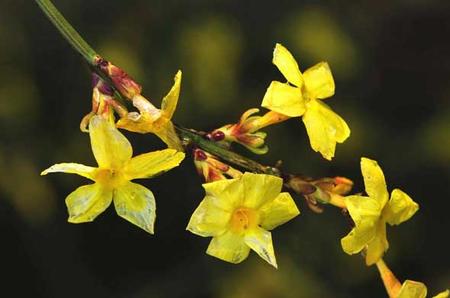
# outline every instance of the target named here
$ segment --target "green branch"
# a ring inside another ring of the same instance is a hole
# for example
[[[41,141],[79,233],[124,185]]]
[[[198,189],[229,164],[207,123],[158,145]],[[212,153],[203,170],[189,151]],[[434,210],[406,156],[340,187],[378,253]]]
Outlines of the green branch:
[[[35,0],[41,9],[46,15],[47,17],[59,31],[63,36],[78,53],[81,54],[88,64],[95,66],[95,58],[97,54],[69,23],[53,4],[50,0]]]
[[[242,156],[236,153],[226,149],[218,145],[214,142],[208,140],[204,138],[204,137],[193,131],[179,126],[175,126],[177,132],[181,138],[188,146],[193,144],[198,147],[214,155],[219,157],[223,160],[240,167],[244,169],[252,172],[268,174],[279,176],[281,175],[280,171],[277,168],[263,165],[251,159]]]

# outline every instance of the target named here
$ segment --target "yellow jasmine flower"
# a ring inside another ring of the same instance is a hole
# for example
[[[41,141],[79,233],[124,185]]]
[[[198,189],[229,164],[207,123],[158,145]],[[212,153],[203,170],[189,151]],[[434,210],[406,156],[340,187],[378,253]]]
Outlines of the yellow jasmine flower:
[[[133,95],[132,100],[133,104],[140,112],[131,112],[117,121],[117,127],[131,131],[141,133],[154,133],[171,148],[175,149],[179,151],[183,151],[178,137],[171,121],[177,105],[180,91],[182,72],[178,71],[174,79],[174,83],[171,89],[166,96],[162,99],[161,109],[157,108],[141,95],[137,93]]]
[[[421,282],[409,280],[405,280],[402,285],[396,298],[425,298],[427,295],[427,289],[426,285]],[[446,290],[432,297],[435,298],[447,298],[449,295],[449,290]]]
[[[206,196],[194,212],[186,229],[202,237],[213,237],[207,250],[207,254],[232,263],[239,263],[247,258],[251,249],[271,265],[277,267],[270,230],[290,220],[300,213],[290,194],[286,192],[280,193],[283,183],[281,178],[269,175],[262,174],[244,173],[240,178],[221,180],[209,183],[203,184]]]
[[[93,221],[101,213],[114,201],[116,212],[120,216],[150,233],[154,232],[155,210],[155,200],[152,192],[143,186],[132,182],[129,180],[149,178],[176,167],[184,158],[184,153],[171,149],[151,152],[132,157],[132,147],[128,140],[119,132],[111,121],[99,116],[93,116],[90,120],[89,129],[92,151],[99,166],[97,168],[74,163],[64,163],[56,164],[43,171],[40,175],[45,175],[49,173],[58,172],[77,174],[94,181],[95,183],[79,187],[66,198],[66,203],[69,215],[68,221],[72,223],[80,223]]]
[[[356,225],[347,236],[341,239],[341,244],[344,251],[349,254],[354,254],[366,249],[366,264],[371,265],[379,261],[389,246],[386,237],[386,223],[393,225],[398,225],[412,217],[419,207],[408,195],[399,189],[394,189],[389,197],[385,180],[383,173],[376,161],[365,158],[361,158],[361,169],[364,180],[365,188],[368,197],[359,195],[352,195],[344,198],[346,206],[350,215]]]
[[[334,95],[335,89],[334,80],[327,62],[320,62],[308,69],[302,74],[295,59],[292,55],[285,47],[280,44],[276,44],[273,55],[273,62],[288,81],[288,83],[273,81],[267,90],[262,102],[262,106],[271,110],[290,117],[298,117],[302,116],[303,121],[310,139],[310,143],[313,150],[321,153],[324,158],[331,160],[334,156],[336,144],[344,142],[350,135],[350,130],[346,123],[340,116],[335,113],[324,103],[319,99],[324,99]]]
[[[401,284],[397,278],[382,259],[376,262],[377,268],[379,272],[385,286],[387,292],[390,298],[425,298],[427,294],[427,287],[421,282],[410,280],[406,280]],[[440,293],[432,297],[434,298],[447,298],[450,293],[448,289]]]

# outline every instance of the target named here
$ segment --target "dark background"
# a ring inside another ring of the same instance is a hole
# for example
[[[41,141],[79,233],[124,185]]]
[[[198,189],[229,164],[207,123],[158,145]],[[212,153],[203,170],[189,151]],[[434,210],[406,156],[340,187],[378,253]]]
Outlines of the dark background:
[[[167,1],[54,0],[57,6],[98,52],[126,70],[145,87],[143,94],[157,104],[170,88],[177,69],[183,69],[182,92],[174,121],[189,127],[207,130],[235,121],[248,108],[259,106],[270,81],[284,79],[271,62],[275,42],[283,43],[296,57],[302,70],[322,60],[329,61],[336,83],[336,95],[326,102],[346,120],[353,132],[349,140],[338,146],[335,159],[330,163],[311,150],[303,124],[295,119],[267,129],[270,153],[256,158],[270,165],[283,158],[286,170],[316,177],[342,175],[355,180],[355,192],[364,191],[358,163],[362,155],[378,160],[384,171],[390,189],[401,188],[420,204],[420,210],[411,220],[397,227],[388,227],[390,246],[385,259],[399,278],[424,281],[431,296],[449,286],[448,244],[450,183],[450,8],[449,1],[416,0],[402,1]],[[45,18],[33,1],[1,0],[0,5],[0,250],[0,297],[382,297],[386,296],[375,267],[365,267],[362,257],[345,255],[339,241],[350,229],[337,208],[328,207],[322,215],[311,212],[299,197],[300,217],[274,230],[273,235],[279,269],[275,270],[253,253],[240,265],[228,264],[204,254],[210,239],[198,237],[184,230],[190,216],[202,198],[201,182],[189,157],[179,167],[159,177],[141,182],[154,192],[157,202],[156,234],[151,236],[118,217],[112,207],[90,224],[67,224],[64,197],[87,180],[74,175],[38,176],[41,170],[56,162],[69,161],[95,165],[87,135],[78,131],[79,121],[90,109],[90,77],[88,68]],[[164,147],[155,136],[128,134],[137,154]]]

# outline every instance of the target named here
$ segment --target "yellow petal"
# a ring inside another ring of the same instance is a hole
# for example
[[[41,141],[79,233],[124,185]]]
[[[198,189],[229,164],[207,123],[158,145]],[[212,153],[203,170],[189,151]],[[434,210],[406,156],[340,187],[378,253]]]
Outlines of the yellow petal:
[[[173,115],[176,108],[180,92],[180,88],[182,75],[182,72],[179,70],[176,75],[174,79],[174,84],[168,94],[163,98],[161,106],[161,110],[166,118],[171,119]]]
[[[335,89],[335,85],[333,77],[330,69],[328,63],[324,62],[320,62],[306,70],[303,75],[305,87],[309,98],[314,99],[322,99],[330,97],[334,95]]]
[[[291,117],[295,117],[303,115],[305,111],[305,104],[300,89],[296,87],[293,87],[287,84],[276,81],[272,81],[265,94],[262,102],[261,106],[278,113]]]
[[[124,135],[118,131],[114,124],[99,116],[93,116],[90,121],[89,129],[92,149],[95,157],[98,163],[101,168],[117,169],[122,167],[132,156],[132,149],[131,145]]]
[[[354,195],[345,197],[345,203],[352,219],[355,224],[355,226],[348,235],[341,239],[341,244],[344,251],[348,254],[354,254],[359,252],[375,237],[376,229],[381,213],[381,210],[379,204],[376,200],[366,197],[358,196]]]
[[[289,193],[283,192],[278,195],[274,200],[269,202],[262,206],[260,210],[261,222],[260,226],[267,230],[271,230],[280,225],[285,223],[300,214],[300,212],[297,207],[293,199]]]
[[[425,285],[423,283],[409,280],[406,280],[402,285],[402,286],[398,295],[397,298],[425,298],[427,294],[427,289]]]
[[[118,120],[116,124],[117,128],[119,128],[134,132],[145,134],[146,133],[152,133],[156,130],[155,125],[155,120],[147,113],[140,114],[136,112],[130,112]],[[158,118],[157,121],[162,118]]]
[[[311,146],[314,151],[321,153],[324,158],[331,160],[334,156],[336,144],[344,142],[350,135],[350,130],[345,121],[340,116],[335,113],[325,104],[319,100],[312,100],[308,102],[306,111],[302,118],[306,128],[310,141]]]
[[[240,263],[248,257],[250,249],[248,245],[245,244],[243,236],[235,234],[230,231],[228,231],[223,234],[219,236],[214,237],[210,243],[206,252],[208,254],[215,257],[228,262],[235,263]]]
[[[152,235],[154,232],[154,224],[156,216],[156,206],[154,197],[152,192],[144,186],[132,182],[128,182],[114,190],[114,198],[113,198],[116,211],[118,215],[135,225],[143,229]]]
[[[214,197],[206,196],[191,216],[190,220],[186,229],[197,235],[205,237],[213,236],[217,236],[223,234],[226,230],[230,219],[231,213],[220,208],[214,204]]]
[[[432,297],[435,298],[448,298],[450,294],[450,292],[447,288],[447,290],[440,293]]]
[[[281,178],[271,175],[261,174],[256,174],[247,172],[240,178],[244,186],[244,199],[243,206],[249,208],[258,209],[265,204],[275,199],[279,194],[281,190],[283,182]]]
[[[255,227],[257,228],[251,230],[245,234],[245,243],[253,250],[262,258],[270,264],[276,268],[277,268],[277,264],[274,252],[272,241],[271,233],[260,227]]]
[[[388,199],[388,195],[387,188],[384,175],[381,169],[376,161],[363,157],[360,162],[362,175],[363,175],[366,193],[372,198],[378,200],[380,205],[382,209],[386,203]]]
[[[186,155],[173,149],[164,149],[166,150],[161,150],[138,155],[134,157],[125,165],[123,170],[128,180],[136,179],[149,178],[167,171],[179,165]]]
[[[244,189],[242,181],[239,179],[225,179],[203,184],[203,188],[205,189],[206,195],[210,196],[215,205],[220,208],[227,211],[231,212],[242,204],[244,196]]]
[[[273,64],[277,66],[277,67],[287,80],[292,84],[298,87],[301,87],[303,83],[302,75],[299,69],[299,67],[296,61],[292,55],[285,47],[278,43],[277,43],[274,50],[273,55],[273,61],[272,59]]]
[[[79,187],[66,198],[66,205],[68,209],[69,216],[68,221],[72,223],[76,223],[91,222],[111,204],[112,196],[112,191],[106,189],[95,183],[96,184],[87,185]]]
[[[172,122],[168,120],[161,129],[158,129],[153,132],[168,146],[168,148],[174,149],[181,152],[184,151],[179,138],[175,131],[175,129]]]
[[[398,225],[412,217],[417,211],[419,209],[419,205],[415,202],[405,193],[399,189],[394,189],[392,192],[391,197],[384,211],[384,216],[387,222],[391,225]]]
[[[366,251],[366,265],[369,266],[374,264],[380,260],[389,247],[389,245],[386,236],[386,226],[384,221],[379,220],[376,229],[375,236],[372,241],[369,242]]]
[[[89,179],[94,180],[95,174],[97,170],[97,168],[96,168],[75,163],[60,163],[58,164],[53,165],[40,173],[42,174],[40,175],[46,175],[49,173],[61,172],[66,173],[77,174],[81,176],[85,177]]]

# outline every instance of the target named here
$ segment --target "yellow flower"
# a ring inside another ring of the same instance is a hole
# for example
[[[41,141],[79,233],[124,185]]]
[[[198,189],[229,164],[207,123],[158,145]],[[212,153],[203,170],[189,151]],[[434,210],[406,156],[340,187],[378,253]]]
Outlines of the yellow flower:
[[[250,249],[254,250],[261,257],[273,266],[277,267],[270,230],[290,220],[300,213],[289,193],[280,193],[283,182],[281,178],[269,175],[261,174],[244,173],[240,178],[224,180],[203,184],[206,196],[194,212],[186,229],[202,237],[213,237],[207,250],[207,254],[232,263],[239,263],[248,257]]]
[[[139,113],[135,112],[128,113],[126,116],[121,118],[117,123],[117,127],[131,131],[141,133],[154,133],[171,148],[181,151],[183,150],[180,144],[180,141],[176,133],[173,125],[171,119],[175,111],[178,101],[180,91],[182,72],[178,71],[174,79],[174,83],[170,91],[162,100],[161,109],[159,109],[154,106],[145,98],[139,94],[135,94],[132,99],[133,104],[139,111]]]
[[[324,103],[319,99],[324,99],[334,95],[335,89],[335,84],[328,63],[321,62],[309,68],[302,74],[295,59],[289,51],[280,44],[276,44],[272,61],[288,81],[288,83],[273,81],[267,90],[261,105],[271,110],[290,117],[297,117],[302,116],[303,121],[310,139],[310,143],[313,150],[321,153],[324,158],[331,160],[334,156],[336,144],[344,142],[350,136],[350,130],[346,123],[340,116],[335,113]]]
[[[388,248],[388,242],[386,238],[386,223],[393,225],[398,225],[412,217],[419,207],[407,194],[397,188],[392,191],[390,200],[383,172],[376,161],[365,158],[361,158],[361,169],[364,179],[365,189],[368,196],[354,195],[345,197],[345,204],[351,217],[356,225],[347,236],[341,239],[342,249],[349,254],[355,254],[366,248],[366,264],[369,265],[375,264],[383,255]]]
[[[397,278],[381,258],[376,264],[384,284],[389,297],[394,298],[425,298],[427,294],[427,287],[421,282],[409,280],[405,280],[402,285]],[[447,298],[450,293],[448,289],[440,293],[432,297],[434,298]]]
[[[425,298],[427,295],[427,287],[421,282],[409,280],[405,280],[401,286],[400,290],[397,297],[395,298]],[[446,290],[432,297],[435,298],[447,298],[449,295],[449,290]]]
[[[99,167],[97,168],[74,163],[64,163],[56,164],[43,171],[41,175],[56,172],[62,172],[76,174],[92,180],[96,183],[79,187],[66,198],[66,203],[69,215],[68,221],[72,223],[80,223],[92,221],[114,201],[116,212],[120,216],[150,233],[154,232],[155,210],[155,200],[152,192],[144,186],[130,182],[130,180],[137,179],[149,178],[178,166],[184,158],[184,153],[169,149],[142,154],[132,158],[132,148],[129,142],[116,128],[113,123],[99,116],[95,116],[90,119],[89,130],[92,150]]]

